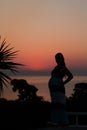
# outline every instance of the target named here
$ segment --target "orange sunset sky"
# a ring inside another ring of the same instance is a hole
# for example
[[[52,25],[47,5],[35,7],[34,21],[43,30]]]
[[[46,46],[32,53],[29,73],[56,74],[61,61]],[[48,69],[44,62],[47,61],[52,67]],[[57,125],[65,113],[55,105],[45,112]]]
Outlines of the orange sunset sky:
[[[20,50],[15,60],[21,63],[25,64],[25,69],[36,70],[43,70],[52,69],[55,65],[54,55],[58,52],[62,52],[63,53],[65,57],[65,61],[68,67],[77,73],[83,72],[83,74],[87,74],[87,0],[0,0],[0,35],[7,40],[8,43],[12,43],[12,46],[14,46],[15,50]]]

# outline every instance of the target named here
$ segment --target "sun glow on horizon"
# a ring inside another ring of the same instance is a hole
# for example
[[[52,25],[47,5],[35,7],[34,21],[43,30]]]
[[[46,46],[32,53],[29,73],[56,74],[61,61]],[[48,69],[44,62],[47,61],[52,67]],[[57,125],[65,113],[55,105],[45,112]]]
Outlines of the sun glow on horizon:
[[[35,71],[39,70],[37,71],[44,70],[48,70],[52,68],[52,64],[49,65],[45,62],[44,61],[42,62],[38,61],[40,62],[34,61],[30,61],[29,63],[25,63],[27,64],[23,67],[30,70],[35,70]],[[43,64],[43,62],[44,62],[44,63]]]

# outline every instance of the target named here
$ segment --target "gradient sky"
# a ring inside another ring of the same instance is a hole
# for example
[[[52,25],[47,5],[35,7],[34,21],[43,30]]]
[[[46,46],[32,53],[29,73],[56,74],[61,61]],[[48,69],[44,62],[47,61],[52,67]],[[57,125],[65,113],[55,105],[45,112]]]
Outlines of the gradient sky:
[[[0,34],[3,38],[1,39],[6,38],[7,42],[9,42],[13,44],[11,45],[15,47],[15,50],[20,50],[16,60],[17,61],[26,65],[25,68],[27,68],[33,70],[41,70],[53,68],[55,64],[54,56],[57,52],[61,52],[63,53],[65,57],[65,61],[68,67],[69,67],[77,72],[83,71],[85,74],[87,71],[87,0],[0,0]]]

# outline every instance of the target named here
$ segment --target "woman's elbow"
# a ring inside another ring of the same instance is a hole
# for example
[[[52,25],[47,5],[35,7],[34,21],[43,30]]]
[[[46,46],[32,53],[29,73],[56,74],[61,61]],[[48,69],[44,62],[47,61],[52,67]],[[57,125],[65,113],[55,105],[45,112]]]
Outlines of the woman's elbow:
[[[73,75],[72,76],[71,74],[70,79],[73,79]]]

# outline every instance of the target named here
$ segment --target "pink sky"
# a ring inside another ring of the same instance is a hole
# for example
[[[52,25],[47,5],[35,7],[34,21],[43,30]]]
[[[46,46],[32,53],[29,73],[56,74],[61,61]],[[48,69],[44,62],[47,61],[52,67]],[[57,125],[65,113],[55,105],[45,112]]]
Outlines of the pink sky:
[[[24,63],[28,69],[36,70],[40,70],[52,68],[55,64],[54,56],[57,52],[61,52],[64,54],[66,63],[70,68],[75,69],[77,68],[82,69],[87,69],[87,1],[85,0],[71,0],[73,1],[67,0],[16,0],[1,0],[0,3],[0,34],[2,38],[6,38],[8,43],[11,42],[13,47],[14,46],[16,50],[20,50],[16,60],[21,63]]]

